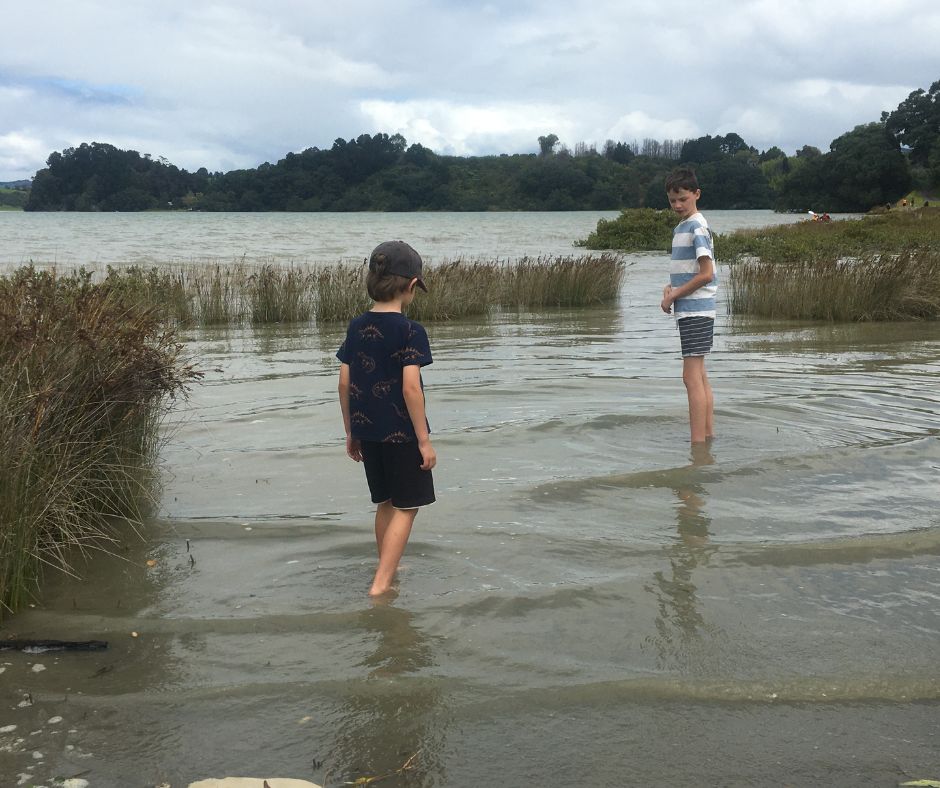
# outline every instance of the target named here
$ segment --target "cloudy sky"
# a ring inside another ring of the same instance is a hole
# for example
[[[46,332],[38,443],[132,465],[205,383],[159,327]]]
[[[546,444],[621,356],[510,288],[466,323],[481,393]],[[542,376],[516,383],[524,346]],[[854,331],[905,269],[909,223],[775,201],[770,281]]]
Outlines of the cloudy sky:
[[[0,182],[32,176],[52,151],[94,140],[165,158],[188,169],[226,170],[279,160],[287,151],[329,147],[335,138],[376,132],[399,133],[440,153],[460,155],[536,151],[538,136],[554,132],[566,143],[678,138],[735,132],[760,150],[776,145],[791,153],[806,143],[826,150],[832,138],[893,108],[913,90],[940,80],[940,4],[933,0],[716,0],[709,2],[646,0],[545,0],[490,3],[467,0],[342,0],[96,1],[0,0]]]

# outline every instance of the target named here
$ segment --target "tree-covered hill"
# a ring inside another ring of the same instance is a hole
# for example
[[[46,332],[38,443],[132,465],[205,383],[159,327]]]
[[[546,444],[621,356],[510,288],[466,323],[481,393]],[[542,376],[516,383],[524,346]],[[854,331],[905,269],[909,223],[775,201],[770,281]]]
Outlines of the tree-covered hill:
[[[940,85],[938,81],[927,91],[915,91],[895,111],[838,137],[826,154],[808,145],[790,158],[776,146],[760,153],[735,133],[681,141],[607,142],[601,151],[580,142],[570,151],[553,133],[538,138],[539,153],[472,157],[441,156],[418,144],[409,145],[401,135],[376,134],[336,140],[330,149],[310,148],[256,168],[212,173],[203,168],[191,173],[164,160],[96,141],[51,154],[45,168],[36,173],[25,210],[103,211],[176,210],[231,211],[605,210],[667,206],[662,186],[664,176],[680,162],[695,167],[703,187],[702,208],[775,208],[782,210],[863,211],[897,199],[913,186],[926,190],[940,185]]]

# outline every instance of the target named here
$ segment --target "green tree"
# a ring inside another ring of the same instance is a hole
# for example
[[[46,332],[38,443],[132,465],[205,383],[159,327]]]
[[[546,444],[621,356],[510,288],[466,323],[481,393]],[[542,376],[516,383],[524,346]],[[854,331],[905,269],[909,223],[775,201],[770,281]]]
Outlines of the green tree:
[[[867,211],[877,205],[895,201],[910,189],[911,179],[909,164],[899,149],[897,142],[882,123],[871,123],[859,126],[833,141],[827,154],[818,156],[802,157],[784,181],[779,203],[781,208],[826,211]]]
[[[887,129],[899,143],[909,148],[912,164],[927,165],[931,149],[935,142],[940,136],[940,79],[931,85],[928,91],[920,89],[914,91],[891,113],[883,113],[881,118]]]
[[[759,154],[759,161],[762,163],[781,158],[786,158],[786,154],[778,146],[773,146]]]
[[[554,133],[538,137],[538,142],[540,151],[539,155],[543,157],[549,157],[554,153],[555,149],[559,142],[559,137]]]
[[[908,162],[899,149],[897,142],[882,123],[872,123],[856,127],[832,142],[827,174],[838,210],[868,211],[873,206],[895,201],[908,192],[911,186],[911,176]]]
[[[927,171],[932,187],[940,187],[940,138],[938,138],[932,146],[928,156]]]

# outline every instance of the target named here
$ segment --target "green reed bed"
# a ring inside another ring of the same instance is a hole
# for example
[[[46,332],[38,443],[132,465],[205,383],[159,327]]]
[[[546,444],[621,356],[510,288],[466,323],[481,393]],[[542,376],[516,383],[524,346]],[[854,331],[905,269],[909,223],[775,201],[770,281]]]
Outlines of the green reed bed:
[[[120,538],[120,526],[134,528],[152,497],[152,462],[159,440],[159,428],[168,400],[199,375],[184,362],[173,334],[166,330],[162,310],[145,304],[129,280],[93,283],[90,274],[83,271],[63,276],[29,267],[0,278],[0,615],[17,609],[35,595],[43,565],[68,569],[71,556],[90,547],[105,547]]]
[[[365,287],[365,264],[307,265],[255,265],[237,261],[232,264],[108,267],[102,281],[114,292],[155,309],[168,322],[186,326],[222,326],[345,321],[367,309],[370,303]],[[615,254],[526,258],[513,262],[456,259],[425,267],[425,279],[430,292],[420,293],[408,311],[417,320],[442,321],[489,313],[494,308],[534,308],[556,306],[589,306],[617,299],[625,276],[625,265]]]
[[[855,257],[876,253],[898,253],[913,248],[935,248],[940,246],[940,208],[922,208],[917,210],[895,210],[879,215],[869,215],[859,219],[824,222],[803,221],[798,223],[723,234],[716,239],[716,255],[720,261],[733,261],[747,257],[772,258],[779,261],[792,262],[818,257]]]
[[[229,265],[109,268],[105,280],[113,289],[154,307],[168,320],[184,325],[222,325],[294,323],[314,320],[321,323],[345,321],[369,308],[370,301],[365,290],[365,264],[258,266],[237,262]],[[409,309],[410,316],[423,321],[444,321],[485,314],[494,308],[533,308],[555,306],[586,306],[612,301],[618,297],[625,273],[624,263],[614,255],[525,258],[517,262],[457,260],[426,266],[425,279],[430,292],[419,294]]]
[[[180,268],[175,274],[184,282],[184,290],[189,300],[189,311],[175,315],[183,324],[196,323],[203,326],[224,326],[239,322],[243,319],[245,311],[240,294],[244,291],[246,275],[234,276],[227,268],[220,265],[214,265],[204,268]],[[190,320],[184,319],[183,314],[189,314]]]
[[[183,271],[170,271],[154,268],[147,269],[137,266],[118,268],[107,266],[104,282],[111,291],[127,300],[148,304],[158,309],[164,319],[186,324],[194,322],[194,304]]]
[[[248,278],[247,294],[250,305],[250,316],[252,324],[265,324],[310,321],[314,311],[313,286],[316,281],[316,272],[295,267],[281,268],[266,264]]]
[[[914,248],[895,254],[868,254],[855,258],[815,257],[794,262],[770,257],[739,262],[730,267],[730,287],[729,310],[736,315],[751,315],[771,318],[840,321],[933,320],[940,318],[940,251]]]
[[[424,278],[430,292],[419,294],[407,311],[410,316],[419,321],[443,321],[484,314],[495,308],[532,308],[552,306],[587,306],[613,301],[619,294],[625,274],[624,263],[614,255],[598,256],[525,258],[513,263],[457,260],[426,267]],[[320,269],[317,282],[317,300],[316,319],[320,322],[345,321],[368,308],[370,302],[364,290],[365,266],[340,265]]]
[[[314,283],[315,307],[315,317],[318,322],[344,321],[368,309],[370,302],[365,287],[365,280],[367,269],[365,265],[339,264],[335,266],[321,266],[315,269]]]
[[[614,300],[619,293],[625,276],[625,265],[619,258],[611,254],[592,257],[554,257],[524,258],[518,262],[504,267],[500,273],[498,289],[493,299],[505,308],[521,307],[532,308],[551,306],[561,306],[572,307],[596,305]]]

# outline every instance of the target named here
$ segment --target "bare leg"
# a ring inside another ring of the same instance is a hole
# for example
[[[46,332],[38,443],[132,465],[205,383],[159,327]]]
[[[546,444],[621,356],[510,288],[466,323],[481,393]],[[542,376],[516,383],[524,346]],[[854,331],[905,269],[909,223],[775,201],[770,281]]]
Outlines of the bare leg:
[[[375,534],[378,554],[381,556],[381,549],[385,534],[395,510],[391,503],[391,499],[378,504],[375,515]]]
[[[706,401],[706,441],[715,437],[713,410],[713,394],[705,367],[703,356],[702,361],[702,378]]]
[[[400,510],[394,509],[385,530],[379,550],[379,564],[368,595],[377,596],[388,592],[408,540],[418,509]]]
[[[707,379],[704,375],[704,356],[695,356],[683,358],[683,381],[686,387],[688,395],[691,442],[696,443],[705,442],[707,435],[708,394],[706,390]]]

